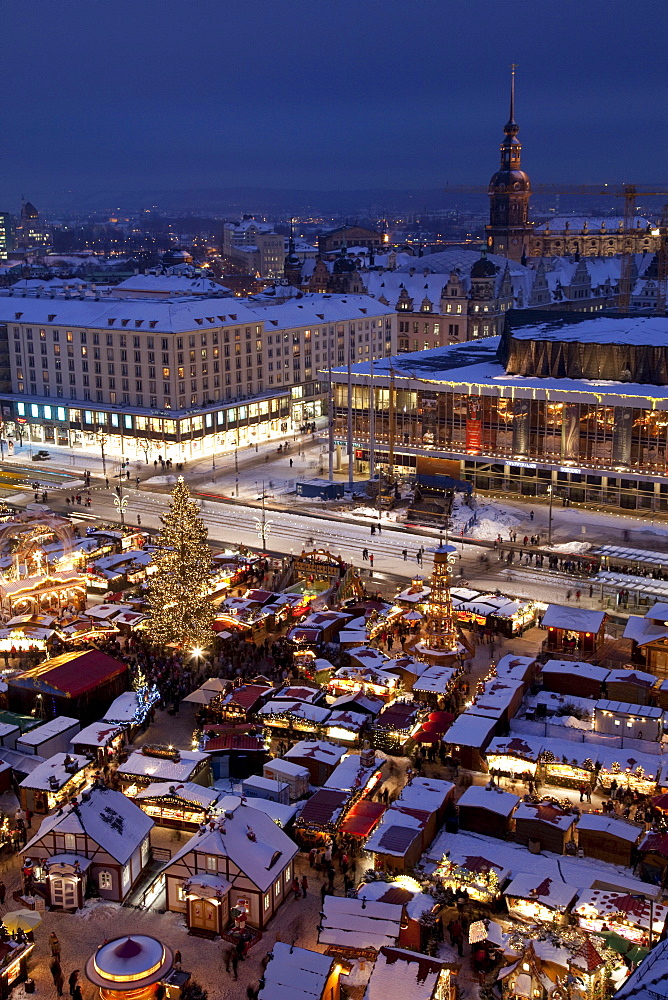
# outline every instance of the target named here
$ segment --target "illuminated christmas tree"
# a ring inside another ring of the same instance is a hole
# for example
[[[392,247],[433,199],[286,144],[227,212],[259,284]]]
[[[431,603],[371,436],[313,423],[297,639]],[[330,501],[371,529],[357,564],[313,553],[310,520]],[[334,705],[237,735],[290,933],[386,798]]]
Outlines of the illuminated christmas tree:
[[[424,605],[425,623],[425,642],[431,650],[445,651],[456,649],[458,641],[458,636],[454,621],[450,588],[450,577],[457,550],[452,545],[442,544],[434,552],[433,568],[430,580],[430,594]]]
[[[187,649],[200,648],[209,644],[213,637],[212,624],[215,615],[209,598],[211,577],[211,555],[207,542],[207,531],[182,476],[172,492],[172,501],[169,509],[161,518],[163,525],[151,564],[157,568],[149,583],[149,601],[151,616],[145,630],[151,640],[165,644],[171,643]]]

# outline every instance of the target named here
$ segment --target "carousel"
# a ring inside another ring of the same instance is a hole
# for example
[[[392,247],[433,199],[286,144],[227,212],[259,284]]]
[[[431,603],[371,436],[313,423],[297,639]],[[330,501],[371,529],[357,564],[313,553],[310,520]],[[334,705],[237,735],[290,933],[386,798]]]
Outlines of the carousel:
[[[8,618],[19,615],[52,614],[58,616],[66,609],[83,610],[86,604],[86,577],[75,568],[72,556],[73,534],[70,523],[57,515],[42,512],[38,515],[28,512],[14,517],[0,524],[0,564],[2,571],[0,578],[0,611]]]

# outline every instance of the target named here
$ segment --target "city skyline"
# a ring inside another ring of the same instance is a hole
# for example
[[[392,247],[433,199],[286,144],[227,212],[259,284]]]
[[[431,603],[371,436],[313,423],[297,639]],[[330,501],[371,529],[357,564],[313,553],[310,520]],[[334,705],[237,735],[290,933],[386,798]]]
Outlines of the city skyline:
[[[191,5],[175,0],[157,6],[153,2],[61,5],[44,0],[4,11],[2,21],[8,45],[0,72],[5,96],[1,198],[11,208],[23,194],[35,201],[63,202],[71,194],[108,200],[121,192],[238,188],[425,190],[460,184],[485,187],[493,170],[507,114],[510,62],[518,62],[517,114],[526,165],[534,183],[655,183],[668,145],[658,110],[665,85],[660,63],[647,54],[647,35],[658,43],[665,34],[665,10],[649,1],[629,11],[594,0],[583,9],[574,3],[511,4],[502,17],[477,0],[462,9],[452,4],[417,3],[408,8],[397,0],[354,4],[346,0],[317,6],[293,0],[279,6],[264,4]]]

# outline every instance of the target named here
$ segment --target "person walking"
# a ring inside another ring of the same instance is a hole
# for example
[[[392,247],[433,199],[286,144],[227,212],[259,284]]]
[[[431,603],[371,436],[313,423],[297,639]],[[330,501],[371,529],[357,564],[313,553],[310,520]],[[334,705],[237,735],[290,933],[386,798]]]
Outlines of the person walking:
[[[61,946],[58,938],[56,934],[52,931],[49,937],[49,944],[52,957],[56,958],[59,963],[61,952]]]
[[[78,982],[74,987],[74,991],[72,995],[73,1000],[83,1000],[83,997],[81,987]]]
[[[302,898],[306,898],[308,886],[308,880],[306,875],[301,876],[301,884]]]
[[[407,549],[404,548],[402,551],[403,559],[403,561],[407,561]]]
[[[301,890],[299,880],[295,875],[292,882],[292,890],[295,900],[301,899]]]
[[[68,981],[69,992],[72,997],[74,989],[77,984],[78,980],[79,970],[75,969],[70,975]]]
[[[371,568],[373,568],[374,558],[374,557],[373,553],[369,553],[369,561]]]
[[[238,978],[238,972],[239,956],[236,948],[234,948],[231,957],[231,962],[233,977],[236,981]]]
[[[4,905],[6,896],[6,886],[4,881],[0,881],[0,905]]]

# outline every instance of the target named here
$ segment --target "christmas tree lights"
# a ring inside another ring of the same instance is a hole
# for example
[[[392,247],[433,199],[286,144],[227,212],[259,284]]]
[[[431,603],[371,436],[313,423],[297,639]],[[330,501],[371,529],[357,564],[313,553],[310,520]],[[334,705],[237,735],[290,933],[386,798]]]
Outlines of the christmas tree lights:
[[[170,508],[161,518],[163,524],[152,563],[156,568],[149,585],[149,601],[151,617],[146,626],[146,632],[153,641],[164,644],[171,643],[186,649],[206,647],[213,638],[214,611],[209,598],[212,566],[211,554],[207,542],[207,531],[182,476],[173,490]]]

